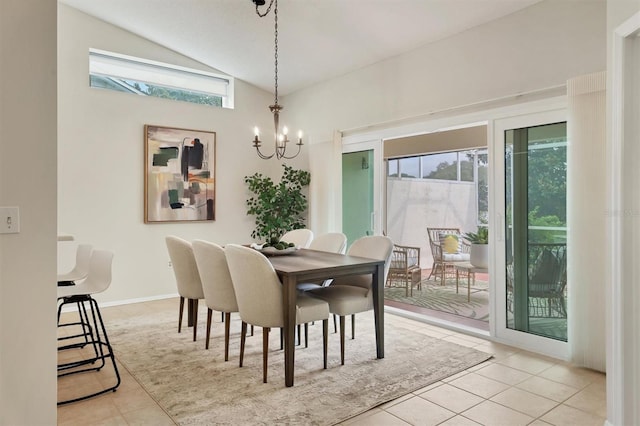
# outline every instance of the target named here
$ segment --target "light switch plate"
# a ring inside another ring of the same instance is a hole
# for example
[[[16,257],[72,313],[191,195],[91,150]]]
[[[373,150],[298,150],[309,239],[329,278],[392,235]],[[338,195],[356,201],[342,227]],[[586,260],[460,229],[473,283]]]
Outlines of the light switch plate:
[[[20,228],[19,207],[0,207],[0,233],[6,234],[11,233],[20,233]]]

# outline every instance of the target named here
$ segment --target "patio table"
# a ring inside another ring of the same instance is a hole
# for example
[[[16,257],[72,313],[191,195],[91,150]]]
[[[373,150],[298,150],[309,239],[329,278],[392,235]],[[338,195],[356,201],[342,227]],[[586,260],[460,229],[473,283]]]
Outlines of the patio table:
[[[458,293],[459,287],[459,274],[462,270],[466,273],[467,277],[467,301],[470,302],[471,277],[473,274],[473,281],[475,285],[475,273],[488,273],[488,268],[480,268],[473,265],[469,263],[458,263],[454,265],[456,273],[456,293]]]

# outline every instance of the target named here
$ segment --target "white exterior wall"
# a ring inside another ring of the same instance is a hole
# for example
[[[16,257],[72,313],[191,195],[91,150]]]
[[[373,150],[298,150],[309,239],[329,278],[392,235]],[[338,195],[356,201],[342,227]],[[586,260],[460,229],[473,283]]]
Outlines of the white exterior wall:
[[[20,210],[20,233],[0,236],[0,425],[56,425],[56,419],[56,295],[56,128],[56,0],[1,0],[0,8],[0,206],[18,206]]]
[[[421,268],[431,268],[433,260],[428,237],[427,228],[438,228],[447,227],[458,228],[463,232],[477,232],[477,208],[475,183],[453,182],[413,179],[388,179],[387,184],[387,234],[396,244],[421,248]]]

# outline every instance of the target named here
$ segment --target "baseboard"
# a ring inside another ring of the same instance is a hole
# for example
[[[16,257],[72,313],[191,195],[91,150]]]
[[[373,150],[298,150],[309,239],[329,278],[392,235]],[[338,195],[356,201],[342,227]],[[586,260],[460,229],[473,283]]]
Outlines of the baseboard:
[[[132,304],[166,299],[179,297],[180,296],[176,293],[172,294],[167,294],[141,298],[129,299],[107,302],[100,302],[99,305],[101,308]],[[75,306],[67,305],[62,310],[63,313],[75,311],[78,309]]]
[[[114,301],[110,302],[100,303],[100,307],[107,307],[139,303],[165,299],[179,297],[179,293],[173,293],[175,294],[170,294],[154,296],[141,298],[129,299],[118,301]]]

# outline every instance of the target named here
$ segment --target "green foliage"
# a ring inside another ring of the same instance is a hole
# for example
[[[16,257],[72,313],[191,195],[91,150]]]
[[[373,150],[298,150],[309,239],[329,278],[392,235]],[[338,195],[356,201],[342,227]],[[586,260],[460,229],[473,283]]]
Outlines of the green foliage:
[[[473,244],[488,244],[489,240],[488,229],[487,227],[478,227],[477,231],[476,233],[470,232],[464,234],[463,237]]]
[[[254,195],[247,200],[247,215],[255,215],[256,226],[250,235],[256,239],[264,239],[269,242],[277,241],[281,235],[290,230],[305,228],[305,219],[303,214],[306,210],[308,203],[302,189],[310,184],[310,173],[303,170],[297,170],[283,164],[284,172],[281,181],[276,184],[270,178],[258,173],[244,178],[249,189]]]

